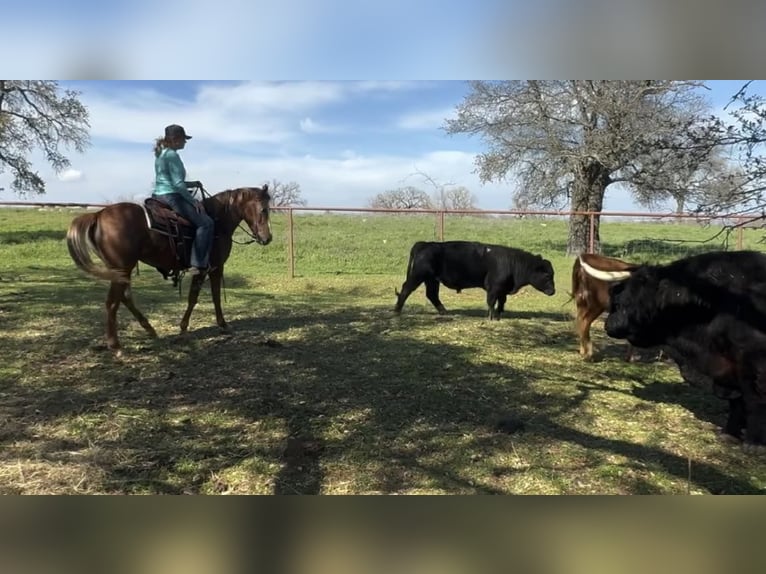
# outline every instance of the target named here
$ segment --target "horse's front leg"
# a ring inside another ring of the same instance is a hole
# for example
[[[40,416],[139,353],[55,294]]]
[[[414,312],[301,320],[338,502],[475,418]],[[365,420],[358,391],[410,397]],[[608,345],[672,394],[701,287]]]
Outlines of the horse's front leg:
[[[223,266],[220,266],[210,272],[210,283],[212,298],[215,310],[216,321],[220,329],[224,332],[229,332],[230,329],[224,318],[221,303],[221,288],[223,276]]]
[[[188,305],[180,324],[180,329],[183,334],[187,331],[191,314],[198,301],[200,291],[206,275],[202,273],[193,276],[190,287],[188,298]]]

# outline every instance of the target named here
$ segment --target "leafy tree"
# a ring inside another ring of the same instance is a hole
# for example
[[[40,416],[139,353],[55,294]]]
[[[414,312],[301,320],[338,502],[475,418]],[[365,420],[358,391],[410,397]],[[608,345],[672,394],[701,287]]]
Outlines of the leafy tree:
[[[516,205],[548,207],[561,207],[567,203],[573,211],[601,212],[607,187],[619,183],[634,191],[660,190],[663,186],[654,180],[665,164],[682,162],[686,170],[693,171],[711,154],[710,117],[703,113],[707,105],[699,90],[704,84],[692,81],[472,81],[470,92],[458,107],[456,117],[446,121],[446,132],[480,135],[489,148],[475,159],[482,182],[514,177],[519,181]],[[567,251],[574,255],[588,248],[589,216],[571,215]],[[600,251],[599,222],[597,216],[595,246]]]
[[[272,199],[272,205],[277,207],[296,206],[302,206],[306,205],[306,201],[302,198],[302,194],[300,186],[297,182],[292,181],[287,183],[284,183],[274,179],[269,187],[269,193]]]
[[[401,209],[429,209],[433,208],[433,204],[429,195],[423,190],[410,186],[406,186],[379,193],[370,200],[370,206],[374,208]]]
[[[29,161],[28,156],[35,149],[41,149],[46,159],[57,172],[69,167],[70,160],[60,152],[60,147],[72,147],[79,152],[83,152],[89,144],[89,126],[87,109],[78,99],[80,93],[70,90],[61,91],[56,81],[28,81],[0,80],[0,173],[9,170],[12,175],[11,190],[19,195],[45,194],[45,182]]]

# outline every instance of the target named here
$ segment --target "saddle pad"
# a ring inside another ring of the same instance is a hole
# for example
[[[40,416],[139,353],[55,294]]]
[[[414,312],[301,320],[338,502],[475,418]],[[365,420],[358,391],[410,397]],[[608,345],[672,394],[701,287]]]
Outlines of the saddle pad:
[[[178,214],[174,211],[165,203],[157,199],[150,197],[145,200],[143,205],[149,227],[158,231],[171,234],[175,234],[176,229],[180,230],[184,236],[190,237],[193,236],[193,225],[189,221]]]

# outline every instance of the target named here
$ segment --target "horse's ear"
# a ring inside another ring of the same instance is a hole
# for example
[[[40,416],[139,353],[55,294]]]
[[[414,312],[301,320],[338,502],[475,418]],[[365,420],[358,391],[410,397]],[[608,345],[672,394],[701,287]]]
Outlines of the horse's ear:
[[[269,187],[268,183],[264,183],[262,187],[263,191],[268,192]]]

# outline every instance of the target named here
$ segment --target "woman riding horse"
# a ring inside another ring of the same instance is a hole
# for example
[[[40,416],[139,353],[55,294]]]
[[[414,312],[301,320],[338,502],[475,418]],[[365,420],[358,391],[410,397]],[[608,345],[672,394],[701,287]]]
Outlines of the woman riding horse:
[[[194,199],[188,188],[201,186],[199,182],[186,182],[186,169],[177,150],[185,148],[187,140],[192,139],[180,125],[172,124],[165,128],[164,137],[156,140],[154,148],[155,162],[155,183],[153,196],[167,205],[174,211],[195,226],[195,234],[192,246],[190,276],[208,271],[209,254],[213,239],[213,221],[205,212],[203,203]]]
[[[139,261],[160,269],[179,270],[177,255],[167,236],[151,228],[144,207],[134,203],[122,202],[109,205],[98,211],[79,215],[71,223],[66,237],[70,255],[78,267],[93,276],[110,281],[110,287],[106,302],[106,345],[119,353],[120,345],[117,335],[116,315],[120,304],[124,304],[152,337],[156,337],[156,331],[134,304],[130,288],[132,271]],[[272,239],[269,211],[270,197],[267,184],[259,188],[242,188],[223,191],[204,199],[204,208],[214,221],[214,235],[210,258],[211,269],[209,273],[211,291],[217,323],[222,330],[228,330],[221,308],[220,293],[225,263],[231,252],[233,234],[243,220],[250,230],[245,230],[258,244],[267,245]],[[186,331],[192,311],[197,301],[206,274],[200,273],[192,278],[186,310],[180,324],[181,333]],[[90,256],[96,254],[104,265],[97,265]]]

